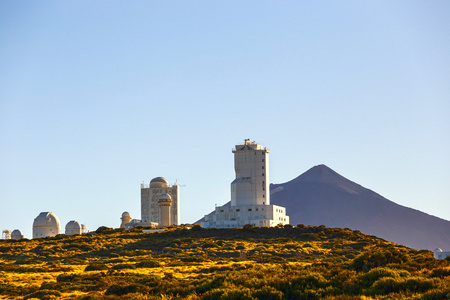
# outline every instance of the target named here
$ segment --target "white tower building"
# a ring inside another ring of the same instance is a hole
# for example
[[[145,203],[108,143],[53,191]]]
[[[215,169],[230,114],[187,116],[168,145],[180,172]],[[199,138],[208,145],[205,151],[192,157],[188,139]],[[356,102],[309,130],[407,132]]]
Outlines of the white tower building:
[[[246,224],[251,224],[255,226],[275,226],[279,224],[289,224],[289,218],[286,214],[286,208],[270,204],[269,175],[269,149],[258,144],[247,139],[244,144],[236,145],[233,151],[236,176],[235,180],[231,184],[231,206],[216,207],[215,212],[205,216],[204,221],[200,223],[202,227],[227,228],[231,228],[240,227]]]
[[[132,219],[129,212],[126,211],[122,213],[121,222],[120,228],[126,228],[125,225],[131,222]]]
[[[60,223],[59,219],[51,212],[42,212],[34,219],[33,226],[33,238],[51,237],[60,234],[61,230]]]
[[[159,197],[158,203],[160,210],[160,218],[159,216],[160,222],[160,226],[165,227],[169,226],[172,224],[171,219],[171,208],[173,201],[170,195],[169,195],[165,193]]]
[[[157,223],[161,223],[159,218],[160,212],[158,201],[162,194],[169,194],[173,202],[171,208],[171,221],[170,225],[180,225],[180,186],[176,184],[170,186],[168,181],[162,177],[156,177],[150,181],[150,185],[147,187],[143,184],[141,184],[141,218],[140,222],[143,224],[150,224],[153,222]]]
[[[236,174],[236,178],[231,184],[231,206],[252,205],[270,205],[270,200],[269,183],[269,166],[268,162],[269,158],[269,150],[254,142],[250,143],[246,139],[244,145],[236,145],[236,149],[232,151],[234,154],[234,165]]]

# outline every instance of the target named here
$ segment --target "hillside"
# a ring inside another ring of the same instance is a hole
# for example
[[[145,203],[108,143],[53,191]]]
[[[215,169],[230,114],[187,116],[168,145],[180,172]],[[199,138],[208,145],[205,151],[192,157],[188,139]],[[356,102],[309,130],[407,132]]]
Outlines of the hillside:
[[[420,211],[399,205],[360,185],[347,179],[323,164],[312,168],[291,181],[281,184],[271,184],[271,203],[286,207],[290,218],[291,224],[322,225],[333,227],[357,229],[365,233],[375,235],[384,239],[417,249],[423,249],[434,250],[435,248],[450,249],[450,222],[427,214]]]
[[[435,260],[431,251],[418,251],[351,230],[309,226],[287,227],[283,228],[205,229],[198,227],[191,229],[173,228],[166,232],[142,233],[139,228],[128,231],[103,228],[87,235],[15,241],[0,240],[0,298],[13,299],[190,299],[360,299],[389,299],[396,298],[441,299],[450,293],[450,262],[446,260]]]

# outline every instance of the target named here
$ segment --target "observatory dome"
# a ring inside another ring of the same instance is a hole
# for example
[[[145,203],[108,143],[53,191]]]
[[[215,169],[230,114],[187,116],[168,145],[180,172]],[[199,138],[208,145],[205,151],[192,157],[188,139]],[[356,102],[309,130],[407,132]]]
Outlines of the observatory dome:
[[[132,220],[131,216],[129,212],[126,211],[122,213],[121,222],[120,228],[125,228],[125,225],[131,222]]]
[[[160,195],[159,200],[163,200],[167,201],[168,200],[172,200],[172,198],[169,194],[165,193],[164,193]]]
[[[42,212],[34,219],[33,226],[33,238],[51,237],[61,233],[60,220],[51,212]]]
[[[156,177],[150,181],[150,188],[164,188],[169,187],[169,183],[165,178],[161,177]]]
[[[82,227],[80,223],[74,220],[73,220],[69,222],[68,222],[65,227],[65,235],[69,236],[72,235],[81,234],[82,232]]]
[[[18,229],[16,229],[12,231],[11,235],[11,239],[15,240],[19,240],[24,238],[24,236],[20,230]]]

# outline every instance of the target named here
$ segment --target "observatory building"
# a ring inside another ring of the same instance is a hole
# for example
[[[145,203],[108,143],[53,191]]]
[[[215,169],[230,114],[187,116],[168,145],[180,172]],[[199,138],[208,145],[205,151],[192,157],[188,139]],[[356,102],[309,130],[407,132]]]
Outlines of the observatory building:
[[[65,235],[69,236],[74,235],[79,235],[83,233],[83,225],[82,225],[78,222],[74,220],[68,222],[65,227]]]
[[[279,224],[289,224],[289,218],[286,214],[286,209],[280,206],[270,205],[269,172],[269,149],[266,148],[254,142],[250,142],[247,138],[244,144],[236,145],[232,152],[234,153],[234,165],[236,174],[236,178],[231,184],[231,206],[225,206],[217,207],[213,213],[206,215],[203,222],[201,222],[201,226],[207,228],[230,228],[241,227],[246,224],[251,224],[255,226],[275,226]]]
[[[180,225],[180,186],[176,184],[170,186],[168,181],[162,177],[156,177],[150,181],[148,188],[143,184],[141,184],[141,223],[145,224],[156,223],[161,224],[160,215],[160,209],[159,200],[162,194],[166,194],[170,196],[172,200],[172,204],[170,208],[170,224],[167,226],[174,225]]]
[[[165,193],[160,196],[158,201],[159,209],[159,214],[160,226],[165,227],[172,225],[171,218],[172,214],[171,212],[171,208],[173,201],[170,195]]]
[[[60,220],[51,212],[42,212],[34,219],[33,226],[33,238],[53,237],[61,233]]]
[[[11,239],[16,240],[20,240],[24,238],[24,235],[22,233],[19,229],[16,229],[12,231],[11,235]]]
[[[437,259],[445,259],[450,256],[450,251],[445,252],[440,249],[441,248],[436,248],[434,251],[434,258]]]
[[[129,212],[126,211],[122,213],[121,222],[120,228],[126,228],[126,226],[124,226],[132,221],[132,219]]]

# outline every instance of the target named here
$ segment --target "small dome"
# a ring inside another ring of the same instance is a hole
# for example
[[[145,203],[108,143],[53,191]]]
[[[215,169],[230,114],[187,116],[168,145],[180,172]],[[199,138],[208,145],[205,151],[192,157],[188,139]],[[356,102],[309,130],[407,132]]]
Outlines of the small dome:
[[[165,201],[169,200],[172,200],[172,198],[169,194],[165,193],[164,193],[160,195],[159,200],[167,200]]]
[[[66,230],[69,229],[81,229],[81,224],[78,222],[74,220],[71,221],[67,223],[65,228]]]
[[[126,211],[122,213],[122,217],[130,217],[130,213]]]
[[[437,248],[433,251],[436,252],[443,252],[442,249],[438,248]]]
[[[74,220],[73,220],[69,222],[68,222],[65,227],[65,233],[66,235],[70,235],[81,234],[82,232],[82,227],[80,223]]]
[[[23,239],[21,238],[25,238],[24,237],[22,233],[19,229],[16,229],[12,231],[11,235],[11,239],[18,240]]]
[[[169,183],[165,178],[161,177],[156,177],[150,181],[150,188],[164,188],[169,187]]]

